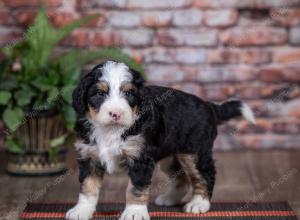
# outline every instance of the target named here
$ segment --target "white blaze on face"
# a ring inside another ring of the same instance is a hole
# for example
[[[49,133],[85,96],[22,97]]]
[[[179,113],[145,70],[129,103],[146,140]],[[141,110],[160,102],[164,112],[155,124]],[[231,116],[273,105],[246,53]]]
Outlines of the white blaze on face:
[[[96,117],[98,122],[103,125],[118,125],[130,127],[133,124],[134,116],[133,112],[130,106],[121,91],[121,87],[124,83],[132,81],[132,76],[128,68],[125,64],[108,61],[102,68],[102,76],[98,81],[105,81],[109,87],[109,91],[108,95],[105,100],[100,107],[99,111]],[[116,121],[112,115],[117,115],[119,119]]]

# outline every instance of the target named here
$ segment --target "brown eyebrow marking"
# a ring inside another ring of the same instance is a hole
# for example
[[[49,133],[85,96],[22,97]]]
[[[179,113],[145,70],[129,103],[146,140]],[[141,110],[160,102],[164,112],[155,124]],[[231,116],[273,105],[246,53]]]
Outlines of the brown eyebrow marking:
[[[126,83],[121,86],[121,91],[126,92],[131,90],[135,88],[135,86],[131,83]]]
[[[97,85],[100,90],[100,91],[105,92],[107,93],[109,89],[108,85],[106,85],[108,84],[104,82],[101,82],[97,83]]]

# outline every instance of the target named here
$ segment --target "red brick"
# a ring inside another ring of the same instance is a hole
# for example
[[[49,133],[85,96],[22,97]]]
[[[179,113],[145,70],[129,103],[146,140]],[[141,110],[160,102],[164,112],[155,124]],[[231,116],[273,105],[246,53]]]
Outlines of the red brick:
[[[300,70],[299,65],[290,65],[288,66],[270,66],[264,67],[260,70],[259,75],[261,80],[267,81],[270,82],[287,81],[296,82],[300,82]]]
[[[0,45],[4,45],[4,46],[9,45],[13,45],[23,38],[24,37],[22,32],[20,30],[16,29],[0,28]]]
[[[107,13],[102,12],[104,11],[100,11],[98,12],[94,12],[82,13],[82,17],[89,16],[97,16],[96,18],[92,20],[88,23],[82,26],[83,27],[104,27],[106,25],[107,21]]]
[[[65,39],[62,43],[64,45],[78,47],[84,47],[89,46],[90,42],[89,41],[89,33],[87,31],[75,30],[71,35],[71,36]]]
[[[145,62],[150,63],[167,63],[174,64],[172,63],[189,64],[194,64],[205,63],[206,59],[206,50],[202,49],[190,48],[169,48],[153,47],[151,48],[145,49],[143,53],[145,57]]]
[[[139,26],[141,22],[141,18],[139,14],[140,13],[132,12],[134,11],[128,12],[118,12],[120,11],[116,12],[109,13],[108,18],[109,22],[112,27],[127,27],[125,28],[131,27],[135,27]]]
[[[107,30],[103,31],[96,32],[93,34],[92,41],[94,46],[108,46],[117,45],[117,39],[114,39],[114,36],[112,32]]]
[[[231,121],[226,124],[229,125],[225,127],[225,132],[228,128],[236,131],[240,134],[247,134],[251,133],[260,134],[264,133],[285,134],[299,134],[300,130],[300,120],[298,119],[282,117],[271,119],[273,118],[256,118],[256,125],[254,126],[249,123],[245,120],[241,120],[232,122]]]
[[[289,35],[289,40],[290,44],[295,45],[300,45],[300,27],[293,27],[295,28],[291,28]]]
[[[181,84],[176,84],[171,86],[172,88],[180,90],[188,93],[193,94],[197,96],[202,97],[204,96],[202,87],[199,85],[195,83],[179,83]]]
[[[145,58],[144,62],[149,63],[171,63],[171,64],[175,63],[175,58],[174,53],[175,55],[174,49],[171,49],[159,47],[152,47],[144,50],[143,53]]]
[[[116,30],[114,39],[120,39],[122,45],[131,46],[148,46],[152,44],[154,34],[153,30],[148,29],[144,29],[140,28],[141,29],[129,30],[125,30],[117,31]]]
[[[194,0],[192,4],[196,7],[205,8],[221,8],[234,7],[241,8],[246,7],[246,8],[255,6],[254,5],[254,0],[249,0],[245,1],[235,0],[226,1],[222,0]]]
[[[239,84],[235,86],[235,91],[239,98],[244,99],[259,99],[272,98],[278,94],[281,90],[285,88],[286,84],[280,85],[282,84],[273,85],[269,85],[263,84],[256,82],[257,83],[249,84],[250,83],[243,84]]]
[[[253,5],[257,8],[270,8],[279,7],[286,8],[290,7],[299,6],[299,0],[267,0],[255,0],[255,5]]]
[[[201,30],[186,30],[171,29],[167,30],[159,30],[158,33],[158,40],[161,45],[172,46],[182,46],[186,45],[191,46],[216,46],[218,42],[217,36],[217,32],[216,31],[208,30],[207,31]]]
[[[40,0],[3,0],[4,4],[9,7],[40,7],[42,5],[42,1]],[[63,0],[45,0],[46,5],[50,7],[56,7],[61,5],[62,1]]]
[[[145,45],[151,44],[151,41],[152,35],[147,32],[142,32],[146,30],[138,29],[140,30],[132,31],[127,30],[117,31],[104,30],[94,33],[92,38],[93,40],[93,45],[98,46],[128,46],[137,47]]]
[[[76,19],[74,14],[70,12],[63,12],[51,11],[47,13],[49,14],[48,15],[50,20],[55,26],[60,27],[68,24],[72,22]]]
[[[174,11],[173,14],[173,25],[178,26],[200,26],[202,23],[203,15],[202,11],[195,9],[187,9],[189,10],[184,10]]]
[[[177,48],[175,51],[175,55],[174,55],[176,63],[187,64],[194,64],[205,63],[207,59],[207,54],[206,50],[202,49],[188,48]]]
[[[142,14],[142,24],[147,27],[165,27],[171,25],[172,19],[172,15],[170,11],[147,11]]]
[[[173,65],[164,65],[152,64],[150,65],[146,65],[145,70],[146,68],[147,77],[150,82],[174,82],[189,81],[193,81],[195,78],[195,69],[191,67],[180,67]]]
[[[79,7],[80,8],[125,8],[127,0],[80,0]]]
[[[16,20],[18,23],[18,24],[27,26],[32,24],[34,20],[37,13],[36,11],[22,11],[22,10],[16,13]]]
[[[1,8],[0,13],[0,25],[11,25],[13,23],[13,19],[11,15],[11,12],[8,10],[4,10],[6,9],[2,10]]]
[[[208,51],[208,63],[213,64],[234,64],[239,63],[240,59],[240,55],[239,50],[235,49],[229,49],[220,48],[216,49]]]
[[[260,118],[256,118],[256,122],[255,126],[254,126],[247,121],[245,120],[239,120],[237,123],[236,121],[231,123],[232,122],[229,122],[232,128],[238,132],[239,134],[252,133],[262,133],[271,132],[274,124],[270,119]]]
[[[292,63],[299,63],[300,61],[300,48],[294,48],[290,47],[286,48],[287,47],[283,48],[277,48],[273,50],[273,58],[274,62],[279,63],[289,64]]]
[[[206,12],[205,15],[204,24],[210,27],[227,27],[232,26],[236,24],[238,20],[238,14],[236,10],[229,9],[225,10],[224,9],[222,10],[211,10]]]
[[[234,82],[247,81],[252,80],[256,78],[256,73],[255,68],[234,66],[235,67],[225,67],[227,68],[221,67],[211,67],[203,68],[198,71],[197,80],[198,80],[203,83],[218,82]]]
[[[287,26],[298,25],[300,24],[300,9],[294,9],[288,8],[290,9],[284,8],[280,8],[278,9],[274,9],[270,12],[270,16],[271,18],[275,23],[276,24]]]
[[[282,68],[277,66],[269,66],[261,68],[260,73],[259,71],[259,76],[261,80],[269,82],[276,82],[281,81],[283,77],[282,74]]]
[[[213,101],[223,101],[231,97],[235,94],[235,90],[233,86],[227,85],[205,85],[203,89],[204,96],[206,100]]]
[[[250,27],[246,28],[236,28],[222,32],[220,36],[222,43],[226,45],[235,46],[259,45],[279,45],[283,44],[287,42],[287,32],[286,30],[282,28],[260,27]]]
[[[276,133],[285,134],[299,134],[300,132],[300,121],[294,118],[283,118],[273,122],[272,125],[272,132]]]
[[[131,8],[138,8],[153,9],[158,8],[162,9],[166,9],[170,10],[175,8],[179,8],[186,7],[190,5],[192,0],[151,0],[152,1],[146,0],[128,0],[128,7]]]
[[[287,118],[287,116],[296,118],[300,118],[300,99],[294,99],[296,100],[292,100],[286,103],[284,103],[284,107],[281,112],[281,115],[286,116]]]
[[[144,54],[140,51],[134,49],[126,48],[122,50],[138,63],[140,63],[144,62]]]
[[[282,74],[283,76],[283,80],[288,82],[292,82],[297,83],[295,82],[300,82],[300,66],[294,65],[296,66],[290,65],[286,65],[288,66],[283,66]]]
[[[272,60],[272,56],[271,52],[267,49],[247,49],[241,51],[240,56],[241,62],[247,64],[266,64],[271,62]]]

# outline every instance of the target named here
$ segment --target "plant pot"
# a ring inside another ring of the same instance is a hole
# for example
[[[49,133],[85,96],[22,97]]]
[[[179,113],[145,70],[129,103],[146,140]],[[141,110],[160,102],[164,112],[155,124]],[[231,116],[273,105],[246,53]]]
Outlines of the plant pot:
[[[58,146],[56,149],[57,154],[55,158],[51,158],[50,153],[50,143],[53,139],[61,136],[66,133],[65,125],[62,117],[53,110],[47,111],[26,111],[24,120],[19,128],[15,131],[15,135],[20,141],[25,152],[21,154],[8,152],[9,157],[8,158],[7,171],[9,174],[30,176],[53,175],[65,172],[67,168],[66,163],[67,146]]]

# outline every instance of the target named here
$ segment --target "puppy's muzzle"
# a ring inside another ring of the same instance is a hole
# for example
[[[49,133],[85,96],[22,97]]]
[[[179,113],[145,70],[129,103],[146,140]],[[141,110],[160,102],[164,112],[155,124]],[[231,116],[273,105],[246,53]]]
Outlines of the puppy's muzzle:
[[[110,110],[109,115],[113,121],[117,122],[118,121],[121,119],[122,119],[122,117],[124,114],[122,112],[118,111],[111,111]]]

